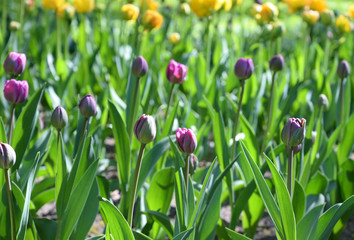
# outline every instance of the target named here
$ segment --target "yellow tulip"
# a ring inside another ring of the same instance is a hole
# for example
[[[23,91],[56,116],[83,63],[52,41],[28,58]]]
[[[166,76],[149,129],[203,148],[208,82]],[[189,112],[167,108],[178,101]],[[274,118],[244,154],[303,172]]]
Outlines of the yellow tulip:
[[[232,0],[225,0],[223,4],[224,8],[225,11],[229,11],[232,7]]]
[[[59,18],[66,19],[71,19],[74,15],[75,13],[75,9],[70,3],[66,2],[60,6],[57,10],[57,15],[58,13]]]
[[[159,13],[156,11],[151,10],[147,10],[144,14],[142,20],[142,22],[144,26],[146,29],[151,30],[156,29],[156,30],[160,28],[163,22],[163,16]]]
[[[304,21],[311,25],[315,24],[319,19],[320,15],[318,11],[308,10],[306,10],[304,11],[302,16],[303,16]]]
[[[212,12],[212,11],[216,11],[220,9],[223,5],[224,4],[224,0],[191,0],[190,7],[191,5],[191,9],[198,17],[202,18],[203,17],[210,16]]]
[[[42,4],[45,9],[50,10],[55,10],[62,5],[65,1],[66,0],[42,0]]]
[[[267,23],[274,19],[278,16],[279,12],[277,7],[272,3],[271,2],[267,2],[263,4],[261,9],[259,13],[260,14],[260,18],[263,23]]]
[[[138,18],[139,12],[139,8],[136,6],[132,4],[126,4],[121,7],[121,9],[122,15],[124,19],[130,21],[128,20],[134,21]]]
[[[169,41],[173,44],[175,45],[179,43],[180,42],[180,38],[181,38],[179,33],[175,32],[173,32],[169,37]]]
[[[142,9],[154,10],[155,11],[159,8],[159,4],[154,0],[140,0],[140,5]]]
[[[288,0],[286,1],[289,9],[290,14],[291,13],[293,13],[305,7],[307,2],[306,0]]]
[[[191,10],[190,5],[187,3],[182,3],[180,6],[180,12],[186,15],[189,15]]]
[[[344,15],[340,15],[336,20],[335,22],[335,26],[338,32],[342,33],[346,33],[351,32],[351,23],[349,19],[345,16]]]
[[[86,13],[90,12],[94,9],[95,5],[95,1],[93,0],[73,0],[73,3],[75,8],[78,13]]]
[[[350,18],[354,18],[354,4],[352,4],[349,8],[349,14]]]
[[[325,0],[311,0],[309,4],[310,9],[318,11],[320,13],[321,13],[327,9],[327,5]]]

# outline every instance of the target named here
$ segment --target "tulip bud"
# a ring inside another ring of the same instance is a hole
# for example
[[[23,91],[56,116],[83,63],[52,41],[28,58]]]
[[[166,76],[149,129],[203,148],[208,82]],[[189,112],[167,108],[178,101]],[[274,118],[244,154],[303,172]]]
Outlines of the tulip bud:
[[[234,68],[234,72],[236,76],[239,80],[245,80],[249,78],[253,74],[254,70],[254,65],[252,59],[250,59],[240,58],[236,63]]]
[[[159,12],[151,10],[147,10],[142,17],[142,23],[146,30],[155,30],[159,29],[162,25],[163,21],[163,17]]]
[[[4,87],[4,95],[7,101],[11,102],[12,103],[18,104],[23,102],[27,99],[28,95],[28,91],[29,87],[27,81],[19,81],[12,79],[11,80],[7,80]]]
[[[0,168],[4,169],[8,169],[12,167],[15,164],[16,160],[16,154],[13,148],[8,144],[4,143],[0,143]]]
[[[270,60],[269,65],[270,69],[275,72],[282,70],[284,66],[284,59],[282,55],[280,54],[279,54],[275,56]]]
[[[198,166],[198,159],[194,154],[190,154],[189,163],[189,174],[192,175],[194,174]]]
[[[95,115],[97,111],[97,106],[94,97],[91,95],[86,95],[80,100],[79,104],[79,108],[82,115],[86,118],[88,118]]]
[[[3,66],[6,73],[12,76],[17,76],[22,74],[25,68],[26,62],[26,55],[22,53],[10,52],[5,61]]]
[[[171,60],[168,65],[166,71],[166,76],[168,80],[169,81],[176,84],[180,84],[184,82],[186,78],[187,72],[187,67],[184,65],[177,62],[173,60]]]
[[[303,18],[305,22],[306,22],[310,25],[312,25],[316,23],[319,19],[320,15],[318,11],[309,10],[305,10],[302,15]]]
[[[328,9],[324,10],[326,11],[321,12],[320,17],[321,22],[325,25],[328,26],[330,26],[334,21],[334,12],[332,10]]]
[[[9,25],[9,29],[14,32],[18,31],[21,27],[21,24],[19,22],[15,21],[11,21]]]
[[[192,130],[184,128],[183,129],[179,128],[178,128],[176,132],[177,145],[181,152],[185,153],[189,153],[189,154],[194,152],[197,146],[197,141],[196,137],[192,131]]]
[[[151,116],[143,114],[136,123],[134,127],[134,133],[139,142],[143,144],[147,144],[151,142],[155,139],[156,135],[156,126],[154,118]]]
[[[289,118],[288,121],[283,128],[281,135],[282,140],[286,146],[290,147],[294,147],[300,144],[303,140],[305,136],[305,130],[306,120],[302,118],[302,121],[298,118]]]
[[[324,107],[325,109],[328,108],[329,102],[328,104],[328,100],[326,96],[327,95],[321,94],[320,95],[318,100],[318,104],[320,107]]]
[[[188,3],[182,3],[180,6],[180,12],[185,15],[189,15],[191,11],[190,6]]]
[[[337,73],[340,78],[343,79],[347,77],[350,73],[350,68],[349,64],[346,60],[342,60],[339,64],[337,69]]]
[[[133,61],[132,66],[132,71],[133,75],[137,77],[138,78],[145,76],[148,70],[148,65],[145,59],[141,56],[139,56]]]
[[[122,6],[121,9],[122,18],[129,21],[134,21],[138,18],[139,12],[139,8],[136,6],[132,4],[126,4]]]
[[[296,153],[300,152],[301,148],[302,148],[302,144],[298,144],[300,145],[297,145],[293,147],[292,148],[294,154],[298,154]],[[290,149],[287,145],[286,147],[286,148],[289,153]]]
[[[65,127],[68,121],[68,116],[66,110],[60,106],[57,106],[53,112],[51,118],[51,123],[58,131]]]
[[[175,45],[179,43],[180,42],[180,38],[181,38],[179,33],[176,32],[172,33],[169,37],[169,41],[173,44]]]

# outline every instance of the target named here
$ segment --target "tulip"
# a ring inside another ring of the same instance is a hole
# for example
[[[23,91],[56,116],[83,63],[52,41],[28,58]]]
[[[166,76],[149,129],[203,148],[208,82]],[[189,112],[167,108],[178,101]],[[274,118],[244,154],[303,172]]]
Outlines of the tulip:
[[[79,108],[81,113],[86,119],[95,115],[97,111],[97,106],[94,97],[91,95],[86,95],[80,100],[79,104]]]
[[[345,85],[345,81],[344,81],[349,75],[351,70],[350,67],[349,63],[345,60],[342,60],[339,64],[337,70],[337,74],[340,78],[341,79],[340,84],[340,96],[339,94],[340,102],[339,109],[340,113],[339,114],[340,118],[340,122],[341,124],[344,120],[344,111],[345,93],[344,89]]]
[[[148,65],[145,59],[141,56],[139,56],[133,61],[132,66],[132,72],[135,77],[139,78],[145,76],[148,70]]]
[[[14,32],[18,31],[21,27],[21,24],[19,22],[15,21],[11,21],[9,25],[9,29]]]
[[[169,41],[173,44],[175,45],[179,43],[180,42],[180,38],[181,38],[179,33],[176,32],[172,33],[169,37]]]
[[[238,79],[241,80],[245,80],[249,78],[253,74],[254,70],[254,65],[252,59],[250,59],[240,58],[236,63],[234,68],[234,72]]]
[[[309,10],[305,10],[302,15],[303,18],[305,22],[309,24],[310,25],[314,25],[319,19],[320,15],[318,11]]]
[[[260,15],[260,19],[263,23],[267,23],[273,20],[277,17],[279,13],[278,9],[273,3],[269,2],[263,4],[261,9],[259,13]]]
[[[12,167],[15,164],[16,160],[16,154],[13,148],[8,144],[4,143],[0,143],[0,168],[4,169],[8,169]]]
[[[29,87],[27,81],[18,81],[14,79],[10,79],[12,80],[7,80],[4,87],[4,95],[7,101],[12,102],[10,103],[18,104],[23,102],[27,99],[28,95],[28,91]]]
[[[198,159],[194,154],[190,154],[189,163],[189,174],[192,175],[195,173],[198,166]]]
[[[151,116],[143,114],[136,123],[134,129],[134,133],[137,139],[143,144],[147,144],[151,142],[155,139],[156,135],[156,126],[154,118]]]
[[[279,54],[275,56],[270,60],[269,65],[270,69],[275,72],[282,70],[284,66],[284,59],[282,55],[280,54]]]
[[[330,26],[334,21],[334,12],[331,10],[328,9],[320,13],[320,19],[323,24],[327,26]]]
[[[180,151],[184,153],[190,154],[194,152],[197,146],[197,141],[196,137],[192,131],[192,130],[184,128],[183,129],[179,128],[178,128],[176,132],[176,134],[177,144]]]
[[[337,69],[337,73],[340,78],[342,79],[347,78],[350,73],[350,69],[351,71],[349,63],[345,60],[342,60],[339,64]]]
[[[150,10],[156,11],[159,7],[159,4],[154,0],[140,0],[140,5],[143,10],[147,9]]]
[[[182,3],[179,8],[179,10],[182,14],[187,15],[189,15],[191,10],[190,5],[187,3]]]
[[[130,21],[134,21],[138,18],[139,14],[139,8],[136,6],[132,4],[126,4],[121,7],[121,11],[123,18],[124,19]]]
[[[311,0],[309,5],[310,9],[317,11],[320,13],[325,12],[323,11],[327,10],[327,5],[325,0]]]
[[[81,13],[87,13],[92,11],[95,7],[95,1],[93,0],[73,0],[73,4],[76,10],[76,12]]]
[[[353,20],[354,16],[354,4],[352,4],[349,8],[349,10],[348,10],[350,18],[352,18]]]
[[[351,32],[352,28],[352,25],[350,21],[346,16],[342,15],[340,15],[335,21],[335,26],[338,32],[342,34]]]
[[[318,104],[320,107],[324,107],[325,109],[328,108],[329,105],[328,100],[328,99],[325,94],[320,94],[318,101]]]
[[[293,147],[299,145],[303,140],[305,136],[305,130],[306,120],[302,118],[302,121],[298,118],[289,118],[288,121],[283,128],[282,132],[281,133],[281,138],[285,145],[289,147]]]
[[[146,30],[156,30],[160,28],[163,22],[163,16],[159,13],[156,11],[151,10],[147,10],[144,14],[142,18],[142,22]]]
[[[22,53],[10,52],[4,62],[4,69],[6,73],[12,76],[18,76],[22,74],[25,68],[26,64],[26,55]]]
[[[75,13],[75,8],[69,3],[66,2],[59,6],[57,10],[57,15],[58,13],[59,18],[64,19],[72,19]]]
[[[64,4],[65,0],[42,0],[42,4],[45,9],[50,10],[55,10],[59,7]]]
[[[60,106],[57,106],[53,112],[51,118],[51,124],[59,131],[66,126],[66,125],[68,121],[68,116],[66,110]]]
[[[184,82],[186,78],[187,72],[187,67],[184,65],[173,60],[171,60],[168,65],[166,71],[166,76],[168,80],[169,81],[175,84],[180,84]]]

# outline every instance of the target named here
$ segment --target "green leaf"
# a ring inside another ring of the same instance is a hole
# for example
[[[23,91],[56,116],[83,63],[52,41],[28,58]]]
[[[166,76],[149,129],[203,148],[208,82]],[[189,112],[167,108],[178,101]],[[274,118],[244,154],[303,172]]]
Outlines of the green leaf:
[[[174,230],[172,225],[168,216],[160,212],[154,211],[147,211],[147,214],[165,230],[169,238],[171,239],[173,238],[173,234]]]
[[[106,226],[109,222],[109,230],[114,239],[134,240],[134,237],[129,225],[125,219],[120,211],[110,202],[106,199],[102,198],[100,198],[100,207],[101,207],[107,221]]]
[[[36,227],[37,233],[39,235],[40,239],[55,239],[56,235],[57,227],[57,222],[56,222],[53,220],[48,219],[44,218],[34,218],[34,222]]]
[[[276,232],[280,235],[281,239],[285,235],[282,224],[281,220],[281,216],[279,208],[276,203],[270,190],[259,169],[252,157],[247,150],[246,146],[244,145],[242,141],[241,140],[241,145],[244,155],[245,155],[250,167],[251,167],[257,187],[261,195],[265,205],[272,220],[275,226]]]
[[[7,139],[4,123],[2,117],[0,117],[0,142],[5,143],[7,143]]]
[[[351,197],[346,200],[342,203],[337,204],[333,206],[329,209],[323,214],[321,216],[319,219],[317,228],[313,239],[316,240],[328,239],[334,227],[337,222],[343,215],[345,213],[348,211],[352,211],[353,210],[354,200],[354,195],[351,196]]]
[[[293,195],[292,204],[293,207],[296,220],[297,224],[299,221],[303,216],[305,212],[306,204],[306,197],[305,192],[301,185],[300,184],[296,178],[295,181],[294,191]]]
[[[16,164],[12,167],[12,171],[15,171],[20,165],[23,159],[23,157],[31,139],[39,116],[38,105],[42,97],[44,91],[44,87],[42,87],[33,95],[22,111],[19,117],[16,122],[15,129],[14,127],[11,145],[14,149],[16,153]]]
[[[350,159],[347,159],[340,167],[340,169],[338,173],[338,181],[340,192],[341,197],[342,199],[346,199],[353,195],[354,189],[354,183],[353,179],[354,173],[354,160]]]
[[[99,160],[97,160],[91,164],[76,186],[71,193],[63,215],[62,224],[60,229],[60,239],[68,239],[81,215],[83,210],[94,180],[96,176],[96,173],[98,165]]]
[[[173,110],[168,116],[164,125],[163,130],[161,135],[163,138],[168,136],[170,133],[172,128],[173,122],[175,118],[176,113],[179,105],[177,104],[175,104],[175,106]]]
[[[233,240],[251,240],[251,238],[249,238],[243,235],[231,230],[232,229],[226,228],[226,230],[228,234],[229,237]]]
[[[116,151],[117,157],[117,161],[118,177],[120,181],[121,189],[125,194],[128,188],[130,169],[131,169],[130,160],[130,143],[127,131],[126,131],[124,122],[114,104],[109,100],[109,105],[110,115],[113,127],[113,133],[115,141]]]
[[[328,183],[328,180],[325,175],[318,171],[311,179],[308,183],[306,187],[306,195],[317,194],[321,194],[319,193],[325,194],[326,192],[327,187]]]
[[[187,230],[186,230],[182,232],[175,236],[172,240],[187,240],[190,235],[193,231],[194,229],[192,228]]]
[[[133,233],[135,240],[153,240],[153,239],[147,236],[142,233],[135,231],[133,231]]]
[[[259,194],[258,192],[253,192],[253,193],[248,200],[246,205],[243,209],[242,214],[242,225],[244,229],[244,234],[250,237],[253,237],[256,232],[259,220],[260,220],[263,215],[264,211],[264,207],[263,200]]]
[[[352,114],[344,129],[343,134],[343,138],[339,144],[338,147],[337,156],[338,154],[338,164],[340,165],[348,158],[349,154],[353,148],[354,136],[354,127],[353,129],[354,123],[354,114]]]
[[[270,170],[273,176],[279,208],[281,216],[283,228],[285,235],[286,239],[291,240],[296,240],[296,224],[294,212],[292,206],[291,199],[286,186],[280,174],[276,168],[271,160],[264,154],[263,154],[266,160]]]
[[[297,226],[297,239],[300,240],[306,240],[311,239],[310,237],[314,231],[315,231],[317,226],[318,220],[323,210],[324,204],[320,204],[322,205],[318,205],[310,210],[298,223]]]

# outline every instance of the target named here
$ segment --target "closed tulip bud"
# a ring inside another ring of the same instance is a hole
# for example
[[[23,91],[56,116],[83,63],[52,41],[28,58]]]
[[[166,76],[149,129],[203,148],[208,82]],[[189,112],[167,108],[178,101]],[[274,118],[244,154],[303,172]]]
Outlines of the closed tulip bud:
[[[156,126],[154,118],[151,116],[143,114],[136,123],[134,127],[134,133],[139,142],[143,144],[147,144],[151,142],[155,139],[156,135]]]
[[[52,126],[56,128],[58,131],[65,127],[68,121],[68,116],[66,110],[60,106],[57,106],[53,112],[51,118],[51,122]]]
[[[199,163],[198,160],[198,158],[193,154],[191,154],[189,160],[189,174],[192,175],[195,173]]]
[[[169,37],[169,41],[173,44],[175,45],[179,43],[180,42],[180,38],[181,38],[179,33],[176,32],[172,33]]]
[[[289,118],[288,121],[283,128],[281,135],[282,140],[286,146],[290,147],[294,147],[300,144],[303,140],[305,136],[305,130],[306,120],[304,119],[300,120],[299,118]]]
[[[318,105],[321,107],[325,107],[323,108],[327,109],[329,105],[328,100],[326,96],[327,95],[321,94],[320,95],[318,101]]]
[[[4,87],[4,95],[7,101],[8,101],[11,103],[13,103],[18,104],[23,102],[27,99],[28,95],[28,91],[29,87],[27,81],[18,81],[14,79],[10,79],[12,80],[7,80]]]
[[[275,56],[270,60],[269,65],[270,69],[275,72],[282,70],[284,66],[284,59],[282,55],[280,54],[279,54]]]
[[[263,4],[260,12],[259,11],[260,16],[260,20],[264,23],[268,23],[269,22],[275,18],[277,17],[279,12],[277,7],[272,3],[271,2],[267,2]]]
[[[309,10],[305,10],[302,15],[305,22],[306,22],[310,25],[312,25],[316,23],[319,19],[320,15],[318,11]]]
[[[148,65],[145,59],[141,56],[139,56],[133,61],[132,66],[132,72],[135,77],[139,78],[145,76],[148,70]]]
[[[121,7],[121,11],[123,19],[130,21],[134,21],[138,18],[139,12],[139,8],[136,6],[132,4],[126,4]]]
[[[349,19],[349,18],[344,15],[340,15],[335,21],[335,26],[337,31],[342,34],[351,32],[352,30],[352,25]]]
[[[12,76],[18,76],[22,74],[25,68],[26,64],[26,55],[22,53],[10,52],[4,62],[4,69],[6,73]]]
[[[21,27],[21,24],[19,22],[15,21],[11,21],[9,25],[9,29],[14,32],[18,31]]]
[[[145,29],[150,30],[155,30],[159,29],[162,25],[163,21],[163,17],[159,12],[151,10],[147,10],[144,14],[142,18],[142,22]]]
[[[82,115],[86,118],[87,118],[91,117],[95,115],[97,111],[97,106],[94,97],[91,95],[86,95],[80,100],[79,104],[79,108]]]
[[[254,71],[254,65],[252,59],[250,59],[240,58],[236,63],[234,68],[234,72],[236,76],[239,80],[245,80],[249,78],[250,78]]]
[[[302,144],[299,144],[299,145],[292,147],[293,153],[296,154],[299,152],[300,152],[301,148],[302,148]],[[286,147],[286,148],[289,153],[290,149],[287,145]]]
[[[320,17],[321,22],[325,25],[329,26],[330,25],[334,22],[334,17],[335,19],[334,12],[332,10],[328,9],[324,10],[326,11],[321,12]]]
[[[195,135],[192,131],[192,130],[184,128],[183,129],[179,128],[178,128],[176,132],[177,145],[181,152],[189,154],[194,152],[197,146],[197,140]]]
[[[180,84],[184,82],[186,78],[187,72],[187,67],[183,64],[177,62],[173,60],[171,60],[168,65],[166,71],[166,76],[168,80],[169,81],[175,84]]]
[[[191,11],[190,5],[187,3],[182,3],[180,6],[180,12],[185,15],[189,15]]]
[[[73,4],[75,8],[76,12],[81,13],[87,13],[92,11],[95,7],[95,0],[73,0]]]
[[[337,73],[340,78],[343,79],[347,77],[350,73],[350,68],[349,64],[346,60],[342,60],[339,64],[337,69]]]
[[[4,143],[0,143],[0,168],[4,169],[8,169],[12,167],[15,164],[16,160],[16,154],[13,148],[8,144]]]
[[[285,26],[282,22],[276,22],[272,23],[273,28],[272,29],[271,37],[274,39],[275,39],[282,36],[285,32],[286,31]]]

